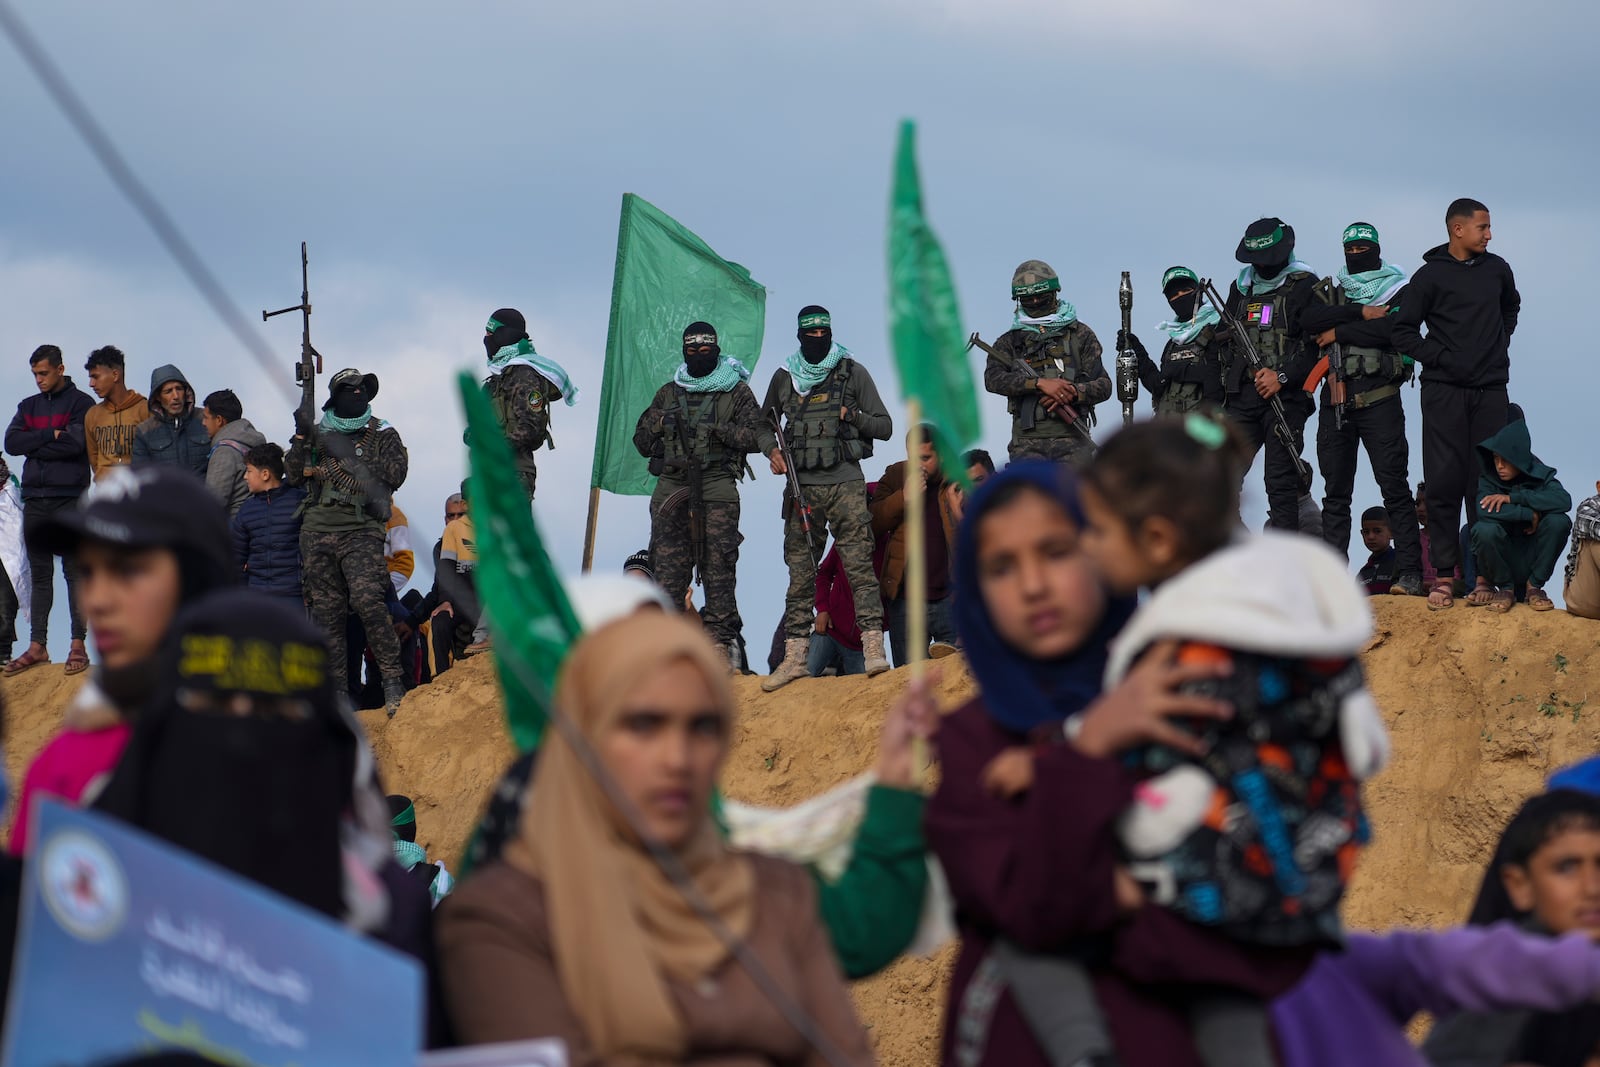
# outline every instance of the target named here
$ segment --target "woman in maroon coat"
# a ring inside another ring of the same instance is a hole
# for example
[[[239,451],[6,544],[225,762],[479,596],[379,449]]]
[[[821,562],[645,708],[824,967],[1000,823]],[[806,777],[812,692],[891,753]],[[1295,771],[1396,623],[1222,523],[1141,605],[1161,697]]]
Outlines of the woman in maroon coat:
[[[1114,757],[1131,747],[1156,742],[1193,750],[1194,740],[1167,720],[1180,716],[1226,717],[1228,708],[1177,688],[1215,673],[1211,665],[1175,665],[1171,649],[1155,648],[1113,693],[1098,696],[1108,643],[1133,612],[1133,600],[1109,596],[1076,542],[1083,520],[1071,475],[1053,464],[1024,462],[990,479],[972,500],[958,538],[955,565],[957,627],[983,694],[947,717],[939,732],[940,784],[926,811],[927,836],[949,879],[961,941],[945,1018],[942,1062],[961,1067],[1048,1067],[1048,1060],[1014,1004],[991,949],[1002,938],[1027,952],[1064,952],[1088,963],[1098,1003],[1123,1067],[1198,1067],[1183,1006],[1194,987],[1232,988],[1265,999],[1287,990],[1304,968],[1262,957],[1143,902],[1138,888],[1122,871],[1115,822],[1131,802],[1134,780]],[[1010,800],[995,779],[1004,751],[1034,745],[1032,786]],[[1062,724],[1081,711],[1074,739],[1067,743]]]

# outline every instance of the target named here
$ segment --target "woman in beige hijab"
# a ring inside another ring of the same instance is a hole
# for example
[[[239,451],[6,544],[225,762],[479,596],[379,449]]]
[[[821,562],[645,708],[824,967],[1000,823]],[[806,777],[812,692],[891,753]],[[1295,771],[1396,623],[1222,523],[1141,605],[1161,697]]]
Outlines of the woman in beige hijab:
[[[828,1064],[762,991],[651,858],[643,842],[557,730],[547,739],[518,839],[508,846],[503,860],[475,874],[440,908],[437,933],[446,1002],[459,1039],[467,1044],[549,1037],[566,1042],[573,1067],[673,1063],[743,1067]],[[849,1065],[873,1062],[866,1035],[855,1016],[817,911],[813,883],[803,870],[778,860],[731,851],[723,844],[710,815],[710,796],[729,746],[734,708],[724,663],[698,628],[674,616],[641,612],[605,626],[579,642],[562,671],[555,700],[581,731],[650,839],[674,854],[725,927],[745,940],[768,974]]]

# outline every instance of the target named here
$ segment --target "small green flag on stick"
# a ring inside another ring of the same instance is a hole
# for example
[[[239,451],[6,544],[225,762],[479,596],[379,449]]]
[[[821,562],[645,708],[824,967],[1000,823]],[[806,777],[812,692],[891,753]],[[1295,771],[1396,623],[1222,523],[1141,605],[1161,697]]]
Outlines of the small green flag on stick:
[[[961,485],[967,482],[962,453],[977,442],[981,431],[977,398],[954,286],[945,253],[925,217],[915,153],[915,124],[908,120],[901,125],[895,166],[888,245],[891,336],[895,362],[905,399],[920,408],[920,416],[911,420],[933,426],[935,444],[945,476]]]
[[[459,379],[471,440],[469,503],[479,555],[475,584],[494,631],[494,657],[510,733],[519,753],[538,747],[547,726],[551,696],[560,665],[581,631],[563,585],[548,556],[536,522],[530,518],[528,500],[515,468],[512,453],[487,396],[472,375],[463,373]]]

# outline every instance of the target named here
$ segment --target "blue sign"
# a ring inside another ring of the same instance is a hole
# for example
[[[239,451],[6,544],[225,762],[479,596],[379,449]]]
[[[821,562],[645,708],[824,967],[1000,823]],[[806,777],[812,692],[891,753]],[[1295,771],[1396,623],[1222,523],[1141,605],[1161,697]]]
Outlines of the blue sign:
[[[114,1055],[169,1049],[191,1050],[238,1067],[336,1067],[416,1063],[424,1024],[423,976],[415,961],[357,935],[322,915],[115,820],[46,801],[38,809],[33,854],[27,864],[3,1055],[3,1067],[75,1067]]]

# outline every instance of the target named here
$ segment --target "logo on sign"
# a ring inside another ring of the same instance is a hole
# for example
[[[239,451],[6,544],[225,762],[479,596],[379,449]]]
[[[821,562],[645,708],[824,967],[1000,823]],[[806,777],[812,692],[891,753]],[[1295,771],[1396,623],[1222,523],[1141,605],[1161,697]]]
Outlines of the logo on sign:
[[[47,841],[40,853],[39,872],[42,899],[56,922],[71,935],[83,941],[102,941],[119,932],[127,915],[129,904],[129,889],[126,877],[116,856],[96,838],[78,831],[64,831]]]

